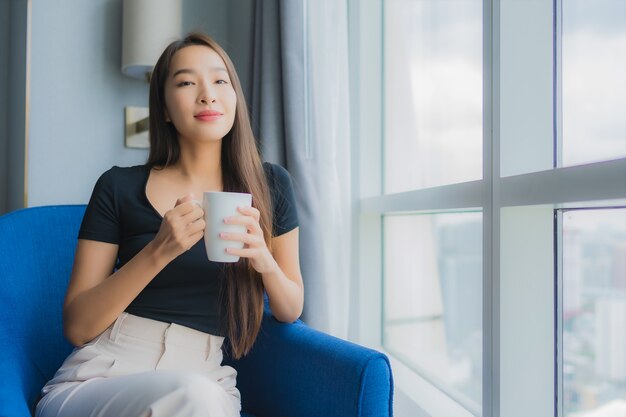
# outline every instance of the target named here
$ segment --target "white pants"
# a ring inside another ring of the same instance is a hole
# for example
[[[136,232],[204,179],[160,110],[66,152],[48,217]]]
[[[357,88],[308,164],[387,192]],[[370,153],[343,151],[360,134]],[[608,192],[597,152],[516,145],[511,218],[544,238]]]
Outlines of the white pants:
[[[227,366],[221,366],[223,337],[208,334],[182,326],[143,318],[124,313],[107,330],[90,342],[74,350],[42,391],[44,395],[37,406],[36,417],[222,417],[240,416],[240,394],[236,387],[236,370]]]

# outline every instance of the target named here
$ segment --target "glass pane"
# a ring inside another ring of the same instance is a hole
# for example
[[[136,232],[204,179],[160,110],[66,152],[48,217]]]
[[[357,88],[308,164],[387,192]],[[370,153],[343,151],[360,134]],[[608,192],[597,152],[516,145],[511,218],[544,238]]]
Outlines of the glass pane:
[[[567,166],[596,161],[626,157],[626,0],[562,0],[562,165]]]
[[[421,215],[388,215],[384,217],[384,262],[383,343],[386,349],[420,374],[471,403],[480,405],[482,401],[482,214],[477,212]]]
[[[563,213],[563,235],[562,239],[563,261],[563,401],[565,417],[581,417],[626,415],[626,209],[569,210]]]
[[[482,177],[482,0],[389,0],[384,2],[384,186],[385,194],[479,179]]]

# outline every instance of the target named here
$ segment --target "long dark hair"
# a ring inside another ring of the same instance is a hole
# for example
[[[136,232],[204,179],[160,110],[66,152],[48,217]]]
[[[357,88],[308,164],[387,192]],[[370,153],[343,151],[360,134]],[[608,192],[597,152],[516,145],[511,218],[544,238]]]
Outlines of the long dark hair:
[[[253,199],[252,205],[260,211],[260,225],[263,231],[265,241],[270,249],[272,228],[271,205],[269,189],[254,135],[251,128],[247,106],[240,82],[232,62],[224,50],[210,37],[202,33],[192,32],[183,38],[170,44],[164,51],[158,61],[151,76],[149,104],[150,150],[147,164],[151,167],[162,168],[178,163],[180,155],[180,146],[176,129],[173,124],[166,122],[165,111],[165,92],[164,87],[169,73],[172,60],[177,51],[192,45],[201,45],[209,47],[221,57],[225,64],[237,99],[234,123],[228,134],[222,139],[221,162],[224,191],[252,193]],[[241,258],[239,262],[227,265],[227,274],[222,294],[226,302],[225,317],[225,332],[228,337],[233,357],[240,358],[249,352],[259,331],[263,313],[263,286],[260,274],[253,269],[245,258]]]

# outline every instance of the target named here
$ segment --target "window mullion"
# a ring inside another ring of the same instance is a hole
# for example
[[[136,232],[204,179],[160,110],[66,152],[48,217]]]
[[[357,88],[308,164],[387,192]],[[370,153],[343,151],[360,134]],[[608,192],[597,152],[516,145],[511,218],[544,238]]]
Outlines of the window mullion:
[[[482,417],[499,417],[499,411],[499,322],[499,244],[500,222],[498,203],[500,163],[499,155],[500,91],[500,54],[499,50],[500,38],[500,0],[483,0],[483,193],[483,361],[483,398]]]

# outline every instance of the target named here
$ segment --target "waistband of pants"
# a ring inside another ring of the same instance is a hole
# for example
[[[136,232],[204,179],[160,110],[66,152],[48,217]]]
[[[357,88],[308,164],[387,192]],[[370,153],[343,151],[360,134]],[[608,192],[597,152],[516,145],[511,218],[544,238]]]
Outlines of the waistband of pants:
[[[196,350],[206,351],[220,348],[224,340],[224,336],[217,336],[206,333],[184,326],[141,317],[124,312],[116,320],[110,327],[111,330],[109,336],[111,340],[116,340],[119,334],[122,334],[143,340],[156,343],[164,343]]]

